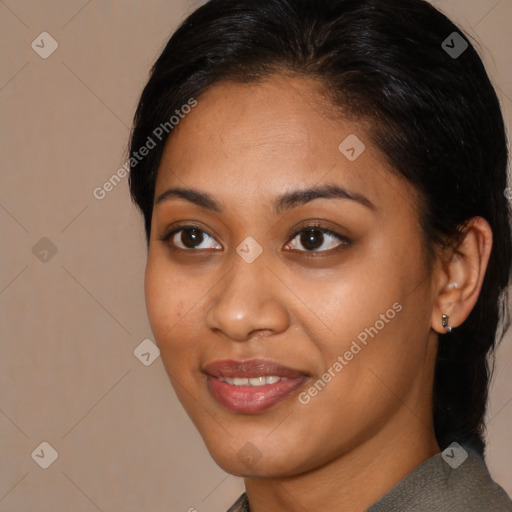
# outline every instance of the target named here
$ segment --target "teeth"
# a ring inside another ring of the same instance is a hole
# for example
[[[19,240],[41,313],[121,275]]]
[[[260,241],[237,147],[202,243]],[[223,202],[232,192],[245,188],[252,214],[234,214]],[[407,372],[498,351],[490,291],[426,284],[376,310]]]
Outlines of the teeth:
[[[265,385],[266,383],[266,379],[264,376],[260,376],[260,377],[249,378],[249,384],[252,386],[258,386]]]
[[[274,384],[280,381],[284,381],[288,380],[287,378],[275,376],[258,376],[260,377],[242,378],[219,377],[220,380],[227,383],[231,385],[240,386],[262,386],[268,384]]]

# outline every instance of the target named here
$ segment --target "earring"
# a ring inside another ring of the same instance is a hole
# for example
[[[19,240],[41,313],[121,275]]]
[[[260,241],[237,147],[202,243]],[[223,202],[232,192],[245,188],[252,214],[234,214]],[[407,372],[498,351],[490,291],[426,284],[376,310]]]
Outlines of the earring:
[[[448,333],[452,331],[452,327],[451,326],[450,327],[448,322],[449,318],[446,314],[442,314],[442,327],[448,330]]]
[[[458,284],[455,282],[453,282],[449,284],[446,287],[447,290],[450,290],[456,288],[454,289],[458,288]]]

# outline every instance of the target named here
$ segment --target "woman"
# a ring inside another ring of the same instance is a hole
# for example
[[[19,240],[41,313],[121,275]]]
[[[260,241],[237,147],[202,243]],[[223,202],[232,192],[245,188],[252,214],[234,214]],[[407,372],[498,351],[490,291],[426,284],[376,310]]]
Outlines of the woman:
[[[172,385],[215,461],[227,472],[244,478],[246,490],[230,511],[426,511],[512,511],[512,501],[491,478],[484,463],[484,422],[490,371],[488,360],[507,326],[506,293],[511,267],[510,211],[506,196],[507,144],[499,102],[476,51],[453,23],[423,0],[213,0],[194,12],[173,35],[153,68],[136,113],[130,149],[144,158],[131,160],[131,196],[144,215],[148,246],[145,288],[148,317]]]

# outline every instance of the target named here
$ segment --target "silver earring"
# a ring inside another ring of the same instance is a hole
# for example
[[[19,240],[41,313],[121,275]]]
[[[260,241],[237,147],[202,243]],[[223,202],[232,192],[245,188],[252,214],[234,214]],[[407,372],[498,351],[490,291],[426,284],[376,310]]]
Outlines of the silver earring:
[[[448,322],[449,318],[446,314],[442,314],[442,327],[446,329],[448,333],[452,331],[452,327],[451,326],[450,327]]]

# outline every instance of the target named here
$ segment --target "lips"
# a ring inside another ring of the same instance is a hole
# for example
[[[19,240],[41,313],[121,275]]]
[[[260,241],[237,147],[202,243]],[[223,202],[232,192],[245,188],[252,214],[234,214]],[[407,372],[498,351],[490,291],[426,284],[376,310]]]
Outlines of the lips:
[[[208,388],[212,395],[220,404],[229,409],[240,413],[251,414],[263,411],[285,400],[295,393],[302,385],[309,376],[303,372],[283,366],[274,361],[262,359],[254,359],[245,361],[227,360],[216,361],[205,366],[203,371],[207,374]]]

